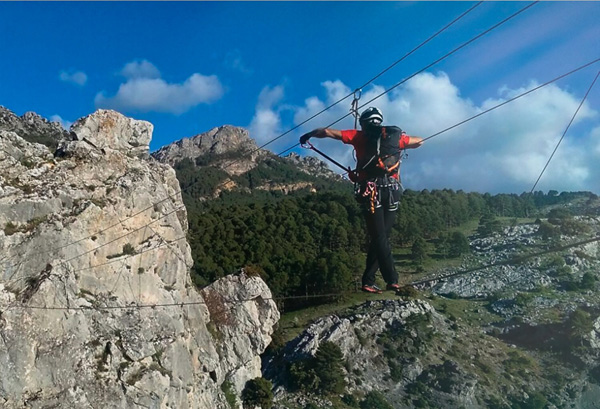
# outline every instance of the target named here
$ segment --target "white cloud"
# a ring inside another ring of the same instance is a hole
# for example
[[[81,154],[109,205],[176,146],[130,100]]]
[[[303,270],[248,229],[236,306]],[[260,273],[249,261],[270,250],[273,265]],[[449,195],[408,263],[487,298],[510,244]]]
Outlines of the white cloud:
[[[128,79],[120,85],[115,96],[106,96],[104,92],[98,93],[95,98],[95,107],[113,109],[121,111],[150,112],[150,111],[180,114],[202,103],[210,103],[219,99],[224,93],[223,87],[216,75],[206,76],[198,73],[194,73],[182,83],[169,83],[160,77],[158,69],[149,62],[145,61],[128,63],[120,73]]]
[[[160,71],[150,62],[146,60],[137,60],[126,64],[124,68],[120,72],[121,75],[128,79],[139,79],[137,78],[155,79],[160,78]]]
[[[402,166],[404,186],[416,190],[446,188],[495,193],[529,191],[545,165],[580,102],[581,96],[573,94],[555,85],[550,85],[427,141],[420,149],[407,151],[409,156]],[[488,99],[478,106],[468,99],[462,97],[458,89],[444,73],[425,73],[417,76],[399,88],[366,105],[379,107],[384,112],[384,123],[398,125],[410,135],[428,137],[513,97],[537,85],[534,81],[525,88],[500,90],[500,97]],[[575,124],[598,120],[597,113],[586,103],[581,109],[535,190],[588,190],[600,192],[600,126],[585,134]],[[297,124],[324,108],[328,103],[350,89],[340,82],[323,83],[326,93],[325,98],[309,97],[302,106],[296,108],[294,120]],[[315,139],[313,143],[344,164],[353,166],[352,149],[336,141]],[[348,113],[350,101],[338,105],[302,127],[302,132],[329,124]],[[373,86],[362,95],[362,105],[382,92],[384,88]],[[333,127],[340,130],[354,127],[353,119],[349,117]]]
[[[84,72],[80,71],[66,71],[64,70],[59,73],[59,79],[64,82],[69,82],[81,86],[85,85],[87,81],[87,76]]]
[[[53,115],[50,117],[50,121],[59,123],[65,130],[69,130],[73,122],[65,120],[60,116],[58,115]]]
[[[284,90],[283,86],[279,85],[272,88],[268,86],[264,87],[259,95],[254,116],[248,128],[251,136],[261,145],[278,136],[281,132],[281,119],[280,115],[281,109],[275,107],[283,100],[284,94]]]

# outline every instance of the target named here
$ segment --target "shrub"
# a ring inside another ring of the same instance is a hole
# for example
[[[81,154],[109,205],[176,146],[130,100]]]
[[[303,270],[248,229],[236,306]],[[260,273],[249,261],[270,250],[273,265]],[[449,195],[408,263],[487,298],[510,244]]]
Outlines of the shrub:
[[[401,287],[396,291],[396,295],[411,298],[415,298],[417,297],[419,293],[418,292],[414,287],[409,285],[406,285]]]
[[[5,234],[5,235],[9,236],[18,232],[19,231],[18,226],[10,222],[6,223],[4,230]]]
[[[343,355],[340,349],[336,344],[326,341],[320,345],[314,357],[292,363],[289,368],[290,381],[292,388],[308,392],[313,392],[318,391],[325,394],[339,394],[344,392],[346,386],[345,381],[343,367]]]
[[[450,237],[449,244],[449,257],[458,257],[470,251],[469,241],[465,235],[458,231],[454,231]]]
[[[242,393],[242,400],[245,407],[250,407],[259,406],[263,409],[271,409],[273,402],[272,383],[264,378],[260,377],[248,381]]]
[[[331,342],[327,341],[320,345],[314,358],[315,362],[315,371],[320,380],[320,390],[325,393],[342,393],[345,389],[345,382],[343,369],[343,355],[339,346]]]
[[[393,409],[393,407],[388,403],[383,394],[377,391],[370,391],[360,403],[360,409]]]

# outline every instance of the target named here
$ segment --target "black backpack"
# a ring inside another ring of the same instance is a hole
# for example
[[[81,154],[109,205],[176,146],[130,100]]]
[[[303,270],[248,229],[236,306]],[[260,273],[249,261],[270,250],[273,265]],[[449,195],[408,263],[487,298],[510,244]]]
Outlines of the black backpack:
[[[381,177],[398,173],[400,165],[402,153],[399,144],[403,132],[399,127],[393,126],[381,126],[366,131],[367,140],[365,156],[362,158],[358,158],[357,171],[364,171],[369,179]]]

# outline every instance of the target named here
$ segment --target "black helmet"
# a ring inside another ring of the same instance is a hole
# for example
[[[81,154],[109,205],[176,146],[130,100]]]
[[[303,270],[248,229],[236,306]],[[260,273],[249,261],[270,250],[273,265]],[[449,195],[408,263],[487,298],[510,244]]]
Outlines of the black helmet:
[[[359,123],[360,121],[361,126],[368,125],[380,125],[383,120],[383,114],[378,108],[374,107],[370,107],[363,111],[359,118]]]

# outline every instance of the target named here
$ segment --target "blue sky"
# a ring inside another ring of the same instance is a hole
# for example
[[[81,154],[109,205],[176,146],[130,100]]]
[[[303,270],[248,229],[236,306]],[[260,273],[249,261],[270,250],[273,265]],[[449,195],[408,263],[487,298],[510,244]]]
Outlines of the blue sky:
[[[99,108],[115,109],[130,117],[151,121],[155,125],[151,149],[227,124],[248,128],[259,145],[291,128],[321,108],[363,84],[476,3],[470,2],[178,2],[0,2],[0,104],[20,115],[30,110],[67,125]],[[429,136],[508,98],[600,57],[600,2],[541,2],[372,103],[383,109],[386,123],[399,125],[411,135]],[[598,70],[600,62],[491,113],[434,138],[410,155],[403,165],[404,185],[414,189],[447,188],[496,193],[529,191]],[[600,84],[596,84],[539,184],[537,190],[600,190]],[[527,2],[485,2],[435,39],[363,89],[363,102],[396,84],[523,7]],[[349,112],[349,99],[268,147],[277,153],[295,144],[301,132],[327,125]],[[344,163],[353,163],[349,148],[333,141],[321,141],[319,146]],[[343,128],[354,127],[349,117],[335,126]]]

